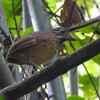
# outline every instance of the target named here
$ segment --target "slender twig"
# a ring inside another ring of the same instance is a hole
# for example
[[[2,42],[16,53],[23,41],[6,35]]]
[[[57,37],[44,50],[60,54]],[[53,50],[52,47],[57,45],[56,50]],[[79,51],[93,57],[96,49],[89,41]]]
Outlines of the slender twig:
[[[56,13],[64,6],[62,5],[54,12]]]
[[[87,0],[83,0],[85,8],[86,8],[87,14],[89,18],[90,20],[91,18],[88,7],[86,1]]]
[[[54,17],[60,17],[60,16],[55,14],[50,8],[45,0],[42,0],[45,6],[49,11],[46,12]]]
[[[83,14],[80,8],[79,7],[78,5],[77,8],[83,21],[85,21],[84,15]]]
[[[97,25],[96,29],[94,29],[93,35],[91,37],[89,41],[90,43],[95,35],[95,33],[96,33],[98,28],[100,24],[100,21]],[[89,11],[87,5],[86,0],[84,0],[84,2],[87,12],[89,19],[90,17]],[[99,6],[98,6],[96,1],[94,0],[93,1],[100,13],[100,9]]]
[[[100,97],[98,91],[94,82],[93,81],[93,80],[86,67],[84,63],[83,65],[87,73],[90,80],[91,81],[94,88],[99,99],[100,100]]]
[[[52,20],[54,20],[60,27],[61,25],[61,24],[58,19],[53,17]]]
[[[91,42],[97,31],[99,27],[100,23],[100,21],[97,25],[96,29],[94,30],[93,34],[89,40],[88,42]]]
[[[85,21],[71,26],[68,28],[66,28],[66,31],[71,32],[79,29],[83,27],[87,26],[96,22],[99,22],[100,18],[100,16],[97,17],[89,20],[90,21]]]
[[[100,14],[100,8],[97,3],[96,0],[93,0],[94,4],[95,4],[97,9],[98,9],[98,10]]]
[[[53,12],[50,8],[45,0],[42,0],[45,6],[48,10],[48,11],[45,9],[44,9],[47,13],[48,14],[50,15],[50,20],[53,16],[55,18],[55,22],[60,26],[61,26],[61,24],[59,20],[58,19],[60,16]]]
[[[55,31],[55,30],[65,34],[68,34],[73,33],[74,35],[75,31],[81,30],[80,29],[82,28],[90,25],[95,23],[99,22],[100,18],[100,16],[97,17],[92,19],[91,19],[88,21],[81,22],[77,24],[71,26],[67,28],[61,27],[57,27],[50,30],[54,31]],[[93,27],[92,26],[92,28],[93,28]]]
[[[13,10],[14,20],[17,33],[18,37],[19,39],[20,37],[20,35],[17,23],[15,15],[14,2],[14,0],[12,0],[12,4]]]
[[[28,76],[25,70],[21,64],[20,66],[26,77],[28,77]]]

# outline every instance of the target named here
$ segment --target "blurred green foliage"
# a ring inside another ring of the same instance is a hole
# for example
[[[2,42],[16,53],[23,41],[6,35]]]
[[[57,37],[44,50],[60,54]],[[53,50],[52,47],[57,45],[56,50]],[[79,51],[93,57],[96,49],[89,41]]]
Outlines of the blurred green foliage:
[[[90,81],[89,77],[90,76],[86,75],[81,76],[80,74],[79,81],[79,86],[81,89],[82,90],[83,90],[85,100],[86,99],[88,99],[93,100],[97,97],[96,92],[94,89],[94,88],[91,82]],[[95,83],[97,90],[99,88],[98,77],[95,77],[91,74],[90,74],[94,83]]]
[[[85,100],[85,99],[79,96],[78,96],[72,95],[74,96],[70,96],[69,95],[68,100]]]
[[[9,19],[9,18],[13,17],[13,11],[12,0],[2,0],[3,5],[5,13],[5,15],[7,19],[8,21]],[[21,0],[14,0],[14,4],[15,14],[19,14],[17,13],[21,12]]]
[[[0,95],[0,100],[6,100],[4,96],[2,95]]]
[[[78,5],[78,6],[82,6],[84,3],[85,1],[88,6],[90,8],[88,9],[93,8],[94,4],[93,5],[93,0],[76,0],[76,1]]]

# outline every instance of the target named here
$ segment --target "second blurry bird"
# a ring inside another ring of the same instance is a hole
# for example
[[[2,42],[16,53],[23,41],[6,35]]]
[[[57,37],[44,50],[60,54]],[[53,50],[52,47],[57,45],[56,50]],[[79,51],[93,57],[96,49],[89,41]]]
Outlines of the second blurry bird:
[[[62,48],[62,43],[67,40],[74,40],[74,38],[72,38],[72,37],[68,35],[69,36],[63,36],[55,34],[55,32],[54,32],[50,31],[52,32],[47,33],[49,32],[35,32],[28,36],[20,39],[14,43],[12,45],[8,51],[7,57],[6,58],[8,62],[17,64],[22,65],[31,65],[35,64],[36,65],[45,64],[49,62],[58,52],[58,51],[60,48],[61,46]]]

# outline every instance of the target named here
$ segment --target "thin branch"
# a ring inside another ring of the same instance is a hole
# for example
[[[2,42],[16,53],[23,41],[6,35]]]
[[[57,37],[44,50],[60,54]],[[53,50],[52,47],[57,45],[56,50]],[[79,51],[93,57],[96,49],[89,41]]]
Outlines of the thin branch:
[[[61,11],[61,8],[64,6],[62,5],[53,13],[57,13],[60,9]]]
[[[85,22],[84,14],[78,5],[77,8],[79,12],[83,22],[84,20]]]
[[[96,30],[95,28],[93,34],[89,40],[89,42],[91,42],[97,31],[100,25],[100,21],[97,25]]]
[[[64,33],[67,34],[71,33],[75,33],[75,31],[77,31],[84,27],[85,27],[97,22],[100,22],[100,16],[97,17],[89,20],[90,21],[85,21],[71,26],[67,28],[61,27],[59,27],[51,29],[51,31],[55,31],[56,33],[56,31],[60,33]]]
[[[98,39],[90,43],[82,48],[78,50],[72,54],[62,58],[57,59],[54,63],[40,71],[41,72],[38,72],[34,75],[33,75],[25,80],[22,81],[14,84],[15,85],[12,85],[0,91],[0,95],[4,95],[8,97],[11,97],[10,100],[14,100],[12,99],[17,98],[26,94],[36,89],[43,84],[52,80],[60,75],[61,75],[74,68],[80,64],[81,64],[86,61],[90,59],[100,53],[100,39]]]
[[[100,97],[98,91],[94,82],[93,81],[93,80],[86,67],[85,64],[83,64],[84,68],[87,73],[89,78],[92,83],[93,88],[94,88],[97,95],[99,99],[100,100]]]
[[[86,2],[88,0],[83,0],[85,8],[86,8],[87,14],[89,18],[90,20],[91,18],[89,11],[88,6]]]
[[[54,17],[58,17],[59,19],[60,16],[55,14],[50,8],[45,0],[42,0],[45,6],[49,11],[48,11],[45,9],[47,13],[53,16]]]
[[[78,24],[73,25],[65,30],[67,31],[65,32],[71,32],[79,29],[92,24],[98,22],[100,22],[100,16],[97,17],[89,20],[90,21],[85,21]]]
[[[44,12],[45,10],[48,15],[50,19],[54,17],[55,18],[55,22],[60,26],[61,26],[61,24],[58,19],[59,17],[60,19],[60,16],[53,12],[49,6],[48,5],[46,1],[44,0],[42,0],[45,6],[44,10]]]
[[[93,0],[94,3],[100,14],[100,8],[96,0]]]
[[[15,24],[18,37],[19,39],[20,37],[19,31],[18,27],[15,15],[14,2],[14,0],[12,0],[12,4],[13,10],[14,20]]]

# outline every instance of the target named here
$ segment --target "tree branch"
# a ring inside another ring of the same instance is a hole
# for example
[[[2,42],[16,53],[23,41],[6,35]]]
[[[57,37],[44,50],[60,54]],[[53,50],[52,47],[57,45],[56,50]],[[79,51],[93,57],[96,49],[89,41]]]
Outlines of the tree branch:
[[[64,74],[65,73],[69,70],[70,70],[75,67],[84,62],[90,59],[100,53],[100,39],[98,39],[90,43],[82,48],[78,50],[72,54],[62,58],[60,58],[57,60],[51,65],[39,72],[34,75],[33,75],[25,80],[21,81],[22,82],[15,83],[15,84],[3,89],[3,90],[0,91],[0,95],[4,95],[8,97],[12,97],[8,100],[14,100],[12,99],[17,98],[26,94],[27,93],[28,93],[36,89],[43,84],[52,80],[60,75]]]
[[[100,22],[100,16],[93,18],[87,21],[84,21],[79,23],[66,28],[61,27],[52,29],[52,30],[56,31],[61,30],[61,33],[62,31],[66,33],[70,33],[74,31],[77,31],[84,27],[88,26],[95,23]]]
[[[91,19],[88,21],[84,21],[80,23],[73,25],[72,26],[68,28],[68,32],[71,32],[77,30],[81,28],[92,24],[98,22],[100,22],[100,16],[96,17],[92,19]]]

